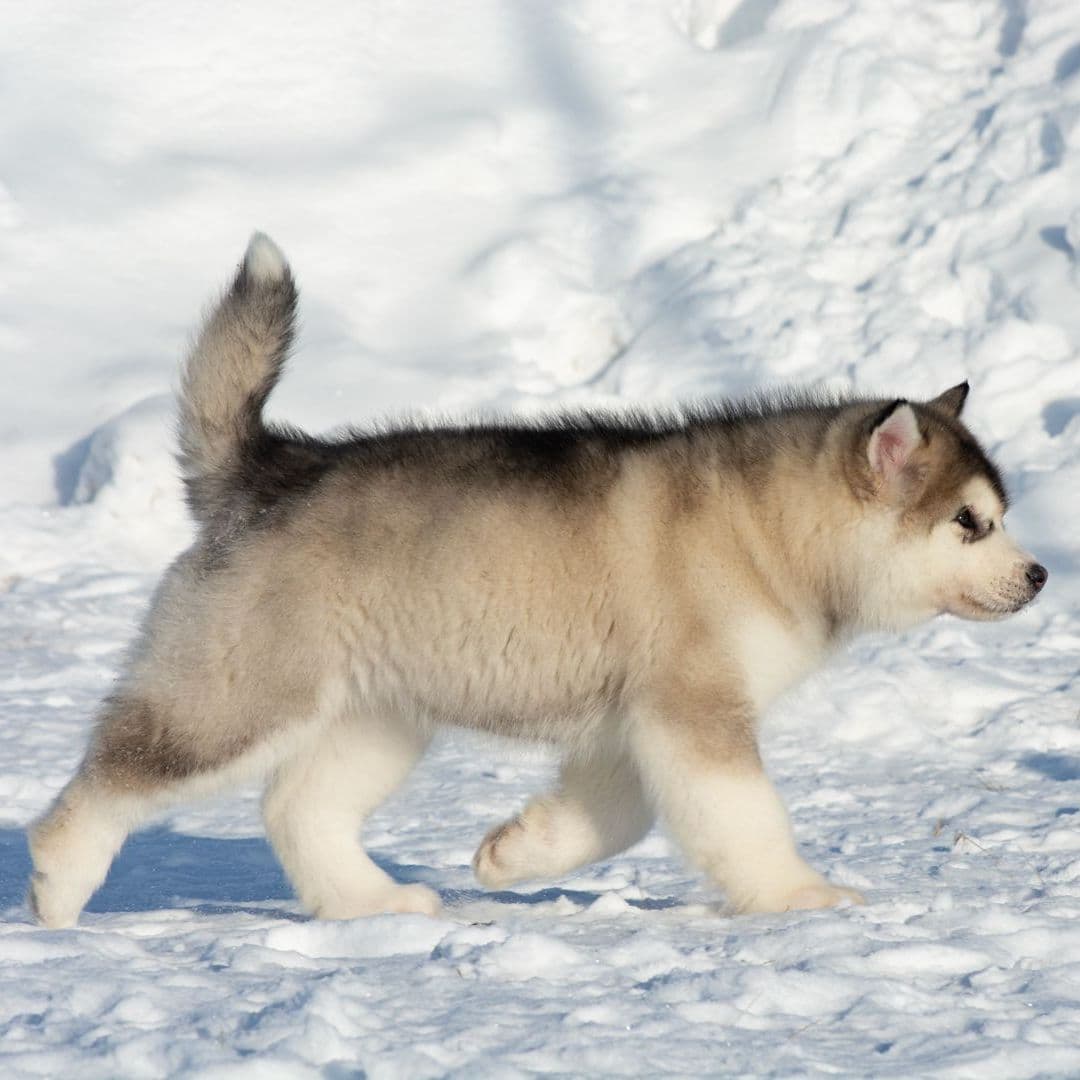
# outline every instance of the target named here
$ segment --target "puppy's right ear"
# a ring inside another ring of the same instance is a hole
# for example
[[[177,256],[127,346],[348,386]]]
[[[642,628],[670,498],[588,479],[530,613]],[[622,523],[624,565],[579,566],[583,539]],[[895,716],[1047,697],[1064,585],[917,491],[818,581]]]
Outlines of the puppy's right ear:
[[[896,399],[873,419],[867,447],[867,454],[871,470],[880,483],[886,486],[892,486],[908,465],[914,452],[924,441],[914,410],[905,399]]]
[[[952,387],[927,403],[931,407],[954,418],[958,418],[962,411],[970,389],[969,384],[966,380]]]

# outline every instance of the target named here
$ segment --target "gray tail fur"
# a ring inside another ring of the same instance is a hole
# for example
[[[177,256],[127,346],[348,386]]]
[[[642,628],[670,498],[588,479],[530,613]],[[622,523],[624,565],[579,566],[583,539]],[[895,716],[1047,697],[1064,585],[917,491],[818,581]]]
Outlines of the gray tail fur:
[[[180,462],[192,514],[201,525],[229,517],[231,497],[239,476],[268,436],[261,410],[281,374],[293,336],[297,292],[288,264],[281,251],[266,234],[254,233],[231,288],[206,320],[183,371],[179,407]]]

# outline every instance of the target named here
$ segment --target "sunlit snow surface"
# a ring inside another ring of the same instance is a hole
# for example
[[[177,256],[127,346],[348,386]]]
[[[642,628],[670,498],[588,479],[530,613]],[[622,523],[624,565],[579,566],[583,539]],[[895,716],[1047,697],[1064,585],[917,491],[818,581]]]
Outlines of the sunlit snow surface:
[[[835,1075],[1022,1077],[1080,1074],[1080,16],[1074,0],[614,0],[126,5],[9,4],[0,35],[0,361],[6,384],[0,414],[0,1067],[3,1077],[510,1077],[536,1075]],[[290,255],[303,289],[301,346],[270,411],[316,430],[397,413],[541,412],[564,404],[659,405],[790,381],[924,397],[969,378],[969,421],[1001,462],[1014,496],[1010,527],[1052,571],[1043,599],[1013,621],[987,627],[943,620],[897,640],[866,640],[778,706],[765,727],[765,752],[811,863],[869,896],[866,908],[732,920],[657,830],[632,852],[566,880],[487,895],[467,869],[478,838],[550,777],[545,756],[446,738],[366,830],[372,853],[395,877],[440,889],[445,917],[393,916],[335,924],[304,919],[261,834],[255,792],[182,811],[130,840],[77,930],[49,933],[31,926],[23,900],[28,864],[23,828],[67,779],[160,569],[189,537],[172,466],[169,391],[197,313],[228,276],[253,228],[268,230]]]

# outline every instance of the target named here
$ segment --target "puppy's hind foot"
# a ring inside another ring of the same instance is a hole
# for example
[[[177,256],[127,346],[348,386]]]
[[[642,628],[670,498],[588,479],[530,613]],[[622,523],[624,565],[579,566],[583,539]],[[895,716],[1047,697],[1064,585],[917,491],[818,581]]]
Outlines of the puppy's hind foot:
[[[436,917],[440,912],[442,907],[440,897],[434,890],[419,884],[396,886],[386,895],[384,911],[396,913],[413,913]]]
[[[67,929],[75,926],[87,898],[82,891],[77,895],[71,895],[70,890],[66,893],[49,875],[35,870],[30,877],[27,898],[28,905],[35,920],[45,929]]]
[[[441,901],[437,893],[424,885],[413,884],[409,885],[392,885],[364,896],[349,897],[338,895],[310,905],[313,914],[316,918],[330,920],[343,920],[388,913],[413,913],[435,917],[441,912]]]
[[[112,860],[127,834],[125,816],[116,800],[76,776],[45,816],[28,829],[28,840],[33,866],[28,892],[28,903],[35,918],[42,926],[52,929],[67,928],[75,925],[84,906],[105,878]]]

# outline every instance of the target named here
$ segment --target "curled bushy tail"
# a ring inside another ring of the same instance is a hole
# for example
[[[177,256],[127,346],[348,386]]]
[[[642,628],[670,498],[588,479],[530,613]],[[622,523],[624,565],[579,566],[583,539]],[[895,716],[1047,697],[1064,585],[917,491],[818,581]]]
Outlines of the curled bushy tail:
[[[262,416],[263,406],[280,376],[292,339],[297,292],[285,257],[271,239],[262,233],[254,233],[231,288],[206,320],[183,371],[179,413],[180,461],[190,508],[197,521],[204,524],[228,514],[238,472],[266,434]]]

